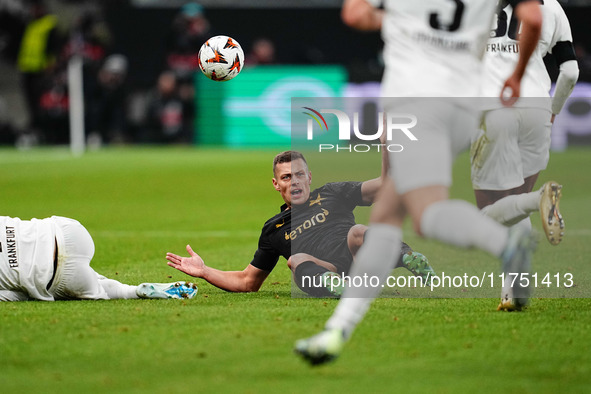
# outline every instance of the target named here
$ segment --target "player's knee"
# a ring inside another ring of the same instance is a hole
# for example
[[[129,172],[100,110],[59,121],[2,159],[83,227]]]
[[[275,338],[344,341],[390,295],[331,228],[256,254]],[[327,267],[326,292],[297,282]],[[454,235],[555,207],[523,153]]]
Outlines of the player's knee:
[[[347,243],[350,251],[352,255],[355,255],[358,250],[362,245],[364,241],[366,230],[367,232],[368,226],[357,224],[351,227],[347,235]]]
[[[348,234],[348,238],[359,242],[363,242],[364,235],[367,230],[367,226],[359,224],[355,224],[357,225],[352,226],[349,231]]]
[[[291,256],[290,256],[287,262],[288,267],[293,271],[297,268],[297,266],[306,261],[314,260],[312,259],[314,258],[310,255],[305,253],[297,253]]]

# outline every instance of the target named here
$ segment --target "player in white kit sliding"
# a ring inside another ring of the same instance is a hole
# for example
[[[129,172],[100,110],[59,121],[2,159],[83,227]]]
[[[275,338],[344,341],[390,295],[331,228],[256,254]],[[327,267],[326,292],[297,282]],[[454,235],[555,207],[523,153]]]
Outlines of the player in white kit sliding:
[[[478,112],[470,107],[470,100],[453,97],[479,97],[482,67],[481,58],[489,33],[496,2],[488,0],[424,0],[420,1],[386,0],[384,13],[370,4],[378,1],[346,0],[343,6],[343,18],[347,24],[362,29],[382,29],[386,67],[382,83],[385,110],[417,115],[417,124],[412,130],[419,140],[404,143],[404,151],[390,155],[390,182],[385,182],[379,193],[370,218],[371,225],[349,276],[378,277],[382,284],[392,269],[390,262],[399,249],[402,236],[401,226],[406,213],[411,216],[415,229],[419,234],[461,247],[477,247],[501,258],[504,273],[527,273],[534,245],[529,231],[511,231],[483,214],[474,206],[464,201],[448,199],[448,188],[451,183],[451,166],[455,154],[469,146],[471,135],[477,126]],[[312,364],[320,364],[335,359],[381,289],[379,286],[346,287],[338,306],[322,332],[312,337],[297,341],[294,350]],[[519,97],[520,82],[528,60],[536,45],[541,28],[542,18],[537,1],[511,1],[522,21],[520,60],[502,89],[509,106]],[[513,302],[518,306],[526,304],[528,296],[527,288],[516,288]],[[443,98],[425,100],[420,97],[439,97]]]
[[[94,253],[94,243],[88,231],[76,220],[58,216],[42,219],[23,220],[0,215],[0,301],[15,301],[38,300],[46,301],[80,299],[92,299],[175,298],[192,298],[197,292],[196,286],[190,283],[178,282],[165,284],[153,283],[143,283],[138,286],[126,285],[98,274],[89,266]]]

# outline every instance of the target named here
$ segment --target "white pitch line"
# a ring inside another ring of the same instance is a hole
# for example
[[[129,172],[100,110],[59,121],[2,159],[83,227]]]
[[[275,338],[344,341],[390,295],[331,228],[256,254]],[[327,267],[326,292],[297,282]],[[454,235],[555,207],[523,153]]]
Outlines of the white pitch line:
[[[138,237],[157,238],[165,236],[170,237],[198,238],[203,237],[223,238],[238,237],[255,237],[260,235],[260,231],[245,230],[227,231],[229,230],[209,231],[153,231],[149,230],[145,231],[119,230],[100,230],[96,231],[91,231],[91,235],[110,238],[121,237]],[[591,236],[591,229],[568,229],[567,227],[565,237],[576,237]]]
[[[27,154],[30,152],[23,152],[19,154],[15,154],[11,151],[9,155],[0,155],[0,163],[5,164],[41,163],[63,161],[76,159],[66,150],[56,148],[56,150],[49,152],[42,152],[38,154]]]
[[[99,237],[113,238],[126,237],[140,237],[151,238],[172,237],[195,238],[210,237],[219,238],[242,237],[255,237],[259,235],[260,231],[180,231],[145,231],[117,230],[108,230],[102,231],[90,231],[91,235]]]

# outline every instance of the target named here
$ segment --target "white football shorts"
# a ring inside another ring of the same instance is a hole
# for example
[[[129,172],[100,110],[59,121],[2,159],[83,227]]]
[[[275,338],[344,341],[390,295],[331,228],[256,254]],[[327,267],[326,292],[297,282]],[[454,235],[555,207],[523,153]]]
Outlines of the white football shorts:
[[[408,135],[401,131],[394,129],[390,144],[400,145],[398,151],[389,153],[390,169],[389,173],[395,184],[399,195],[422,187],[440,185],[449,187],[452,182],[452,166],[454,158],[461,152],[469,148],[474,128],[478,126],[479,113],[467,100],[446,98],[414,98],[396,99],[386,98],[383,103],[388,116],[395,114],[397,118],[393,119],[391,123],[403,123],[404,119],[414,116],[417,124],[407,129],[417,140],[411,140]]]
[[[57,268],[53,283],[49,290],[56,300],[83,299],[108,299],[109,297],[99,282],[99,275],[89,266],[95,250],[93,240],[85,227],[75,220],[63,217],[53,216],[56,226],[56,237],[58,248],[58,261]]]
[[[473,138],[471,150],[472,181],[474,190],[508,190],[520,186],[524,183],[524,179],[545,169],[549,159],[549,154],[551,127],[551,114],[548,110],[540,108],[500,108],[485,112],[481,129]]]

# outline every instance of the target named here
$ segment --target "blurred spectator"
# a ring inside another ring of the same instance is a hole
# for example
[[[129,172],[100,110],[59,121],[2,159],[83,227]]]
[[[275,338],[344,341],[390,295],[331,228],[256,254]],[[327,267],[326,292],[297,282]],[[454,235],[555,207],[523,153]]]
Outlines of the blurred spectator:
[[[41,142],[51,144],[67,144],[69,141],[69,102],[67,80],[67,72],[65,66],[59,69],[55,69],[51,76],[47,81],[39,99],[39,105],[38,126],[42,132],[41,137]]]
[[[96,86],[93,90],[93,94],[89,98],[87,110],[88,116],[89,145],[99,146],[105,143],[118,142],[129,142],[130,138],[127,134],[126,119],[127,87],[125,83],[128,69],[128,62],[125,56],[118,54],[108,56],[99,71]]]
[[[4,58],[9,60],[12,62],[16,62],[18,52],[21,38],[24,30],[27,16],[27,7],[19,0],[0,0],[0,55]]]
[[[23,34],[28,13],[28,7],[20,0],[0,0],[0,60],[6,60],[7,64],[2,64],[2,70],[3,74],[0,78],[0,86],[2,86],[0,93],[0,144],[14,144],[20,131],[18,126],[14,123],[16,116],[15,109],[19,106],[12,101],[20,101],[14,98],[19,96],[12,91],[15,84],[18,90],[18,75],[13,75],[12,71],[17,72],[16,68],[10,67],[16,64],[21,38]]]
[[[129,137],[132,142],[148,142],[149,138],[147,119],[148,104],[151,99],[151,94],[147,94],[145,91],[139,90],[132,91],[131,88],[128,96],[126,108],[126,127]]]
[[[250,66],[272,64],[276,64],[275,53],[275,47],[272,41],[266,38],[260,38],[255,40],[251,48],[251,50],[246,56],[245,65]]]
[[[94,66],[96,71],[102,62],[111,42],[111,34],[98,9],[90,8],[83,10],[75,22],[72,31],[72,39],[64,46],[64,53],[65,57],[69,57],[74,54],[78,54],[82,56],[85,64]]]
[[[147,114],[147,129],[149,133],[149,142],[164,143],[190,143],[192,139],[192,127],[194,114],[193,101],[184,100],[180,97],[175,74],[171,71],[165,71],[159,76],[156,88],[149,100]]]
[[[203,43],[212,36],[210,22],[205,18],[203,7],[195,2],[189,2],[183,6],[173,20],[167,44],[166,68],[174,73],[176,80],[176,100],[180,99],[183,115],[182,133],[173,139],[177,142],[190,142],[193,126],[193,120],[195,113],[195,103],[194,76],[198,66],[198,53]]]
[[[58,30],[56,16],[48,13],[47,8],[42,0],[35,0],[30,2],[30,20],[25,29],[21,42],[17,60],[17,66],[22,76],[23,91],[30,118],[30,133],[39,133],[40,101],[47,79],[51,80],[51,75],[55,67],[58,55],[61,49],[63,41]]]
[[[192,2],[184,5],[174,19],[172,23],[171,31],[168,39],[167,48],[166,67],[176,73],[178,81],[182,83],[186,80],[192,80],[193,73],[198,67],[198,52],[202,45],[211,35],[209,22],[206,18],[203,11],[203,7],[196,3]]]
[[[8,113],[8,109],[6,103],[4,99],[0,97],[0,145],[14,145],[15,141],[16,141],[17,131],[10,123]]]

